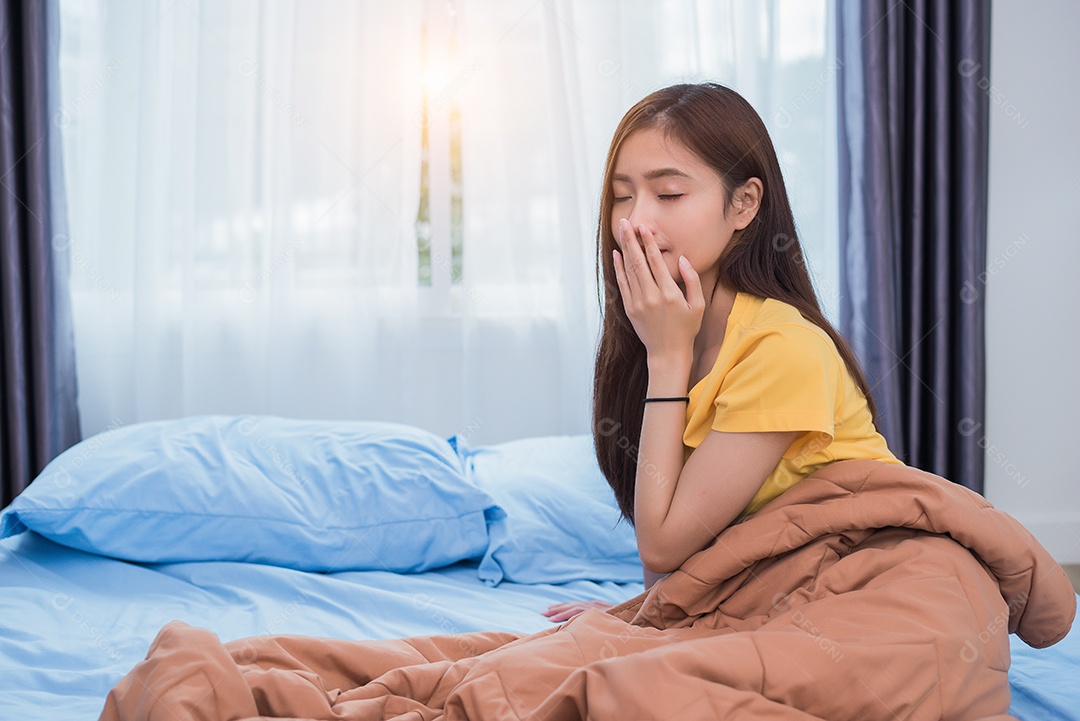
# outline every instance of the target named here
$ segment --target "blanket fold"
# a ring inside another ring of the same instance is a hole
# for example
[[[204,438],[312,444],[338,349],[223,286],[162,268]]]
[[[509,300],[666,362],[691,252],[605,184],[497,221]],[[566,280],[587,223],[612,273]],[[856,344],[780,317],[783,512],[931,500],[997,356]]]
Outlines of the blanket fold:
[[[162,629],[146,657],[109,693],[101,719],[232,719],[261,718],[503,721],[587,719],[1005,719],[1009,704],[1009,632],[1035,647],[1051,646],[1068,632],[1076,612],[1076,596],[1063,570],[1025,528],[974,492],[918,469],[870,461],[840,461],[823,468],[734,526],[648,591],[606,611],[591,610],[536,634],[472,633],[380,641],[350,641],[291,636],[240,639],[223,645],[211,633],[175,621]]]

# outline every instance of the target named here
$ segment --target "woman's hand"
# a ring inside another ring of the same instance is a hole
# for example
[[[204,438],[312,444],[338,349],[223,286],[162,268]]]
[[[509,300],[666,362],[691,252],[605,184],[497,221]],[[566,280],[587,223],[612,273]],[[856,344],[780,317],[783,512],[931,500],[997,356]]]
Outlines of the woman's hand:
[[[686,289],[685,295],[667,268],[652,232],[642,224],[638,226],[641,236],[640,242],[634,229],[626,219],[621,219],[617,241],[621,250],[613,251],[615,273],[626,313],[649,355],[655,357],[673,354],[685,354],[692,346],[701,325],[705,304],[699,276],[684,257],[679,257],[679,271]]]
[[[570,619],[587,609],[594,608],[604,610],[611,608],[613,604],[606,603],[599,601],[573,601],[569,602],[561,603],[551,605],[547,610],[541,613],[546,616],[553,622],[562,622]]]

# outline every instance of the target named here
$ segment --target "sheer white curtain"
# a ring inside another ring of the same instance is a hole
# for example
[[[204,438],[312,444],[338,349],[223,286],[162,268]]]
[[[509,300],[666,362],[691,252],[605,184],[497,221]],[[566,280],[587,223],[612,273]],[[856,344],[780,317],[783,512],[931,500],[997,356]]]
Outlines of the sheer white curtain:
[[[827,241],[828,102],[832,76],[823,2],[571,2],[567,0],[419,0],[397,3],[62,0],[62,111],[71,233],[53,242],[70,249],[83,434],[116,424],[205,413],[269,413],[291,417],[394,420],[485,443],[530,435],[588,432],[592,361],[599,319],[594,274],[594,242],[603,162],[614,127],[627,108],[651,90],[674,82],[714,80],[734,86],[757,107],[775,135],[800,227],[824,296],[835,286]]]

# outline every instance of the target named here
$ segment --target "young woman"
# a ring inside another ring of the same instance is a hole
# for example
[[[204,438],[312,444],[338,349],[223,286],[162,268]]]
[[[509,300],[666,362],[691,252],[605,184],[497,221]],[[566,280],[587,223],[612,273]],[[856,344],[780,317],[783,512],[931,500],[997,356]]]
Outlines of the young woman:
[[[654,92],[630,109],[617,127],[607,156],[598,230],[598,272],[604,283],[604,322],[594,375],[593,427],[597,458],[625,517],[634,524],[647,587],[712,542],[724,528],[759,509],[817,469],[839,459],[873,459],[900,464],[875,428],[872,392],[850,348],[821,312],[804,260],[775,150],[759,116],[740,94],[716,83],[674,85]],[[607,607],[598,601],[555,604],[544,615],[559,623],[590,607]]]
[[[609,152],[598,234],[606,307],[593,391],[596,455],[625,515],[635,526],[641,558],[651,578],[677,568],[742,516],[750,523],[727,531],[733,543],[705,553],[694,573],[667,579],[664,598],[632,599],[614,614],[591,613],[532,634],[484,632],[366,641],[267,635],[223,645],[212,632],[175,621],[162,629],[146,657],[109,694],[101,719],[172,719],[185,709],[203,718],[521,718],[837,718],[841,717],[1004,718],[1009,706],[1009,630],[1040,649],[1066,636],[1077,602],[1063,570],[1023,527],[972,492],[919,470],[870,462],[831,469],[830,484],[799,489],[824,502],[818,507],[795,506],[790,517],[759,510],[814,470],[842,459],[873,459],[899,465],[874,427],[871,391],[846,345],[819,310],[801,255],[777,159],[761,121],[743,99],[724,87],[708,85],[679,85],[650,95],[623,118]],[[564,620],[590,604],[558,605],[547,612],[552,621]]]

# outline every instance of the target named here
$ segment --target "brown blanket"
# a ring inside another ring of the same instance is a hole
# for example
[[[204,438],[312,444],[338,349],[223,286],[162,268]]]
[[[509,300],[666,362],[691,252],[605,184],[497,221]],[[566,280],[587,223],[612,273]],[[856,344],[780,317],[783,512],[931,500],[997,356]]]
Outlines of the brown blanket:
[[[1010,631],[1034,647],[1050,646],[1069,632],[1077,599],[1062,569],[1022,526],[974,492],[917,469],[868,461],[834,462],[798,484],[756,514],[731,527],[649,591],[606,612],[591,609],[561,625],[533,634],[477,633],[356,642],[294,636],[259,637],[221,644],[212,633],[174,621],[161,630],[144,659],[109,693],[101,719],[160,721],[251,718],[448,720],[692,719],[1007,719]]]

